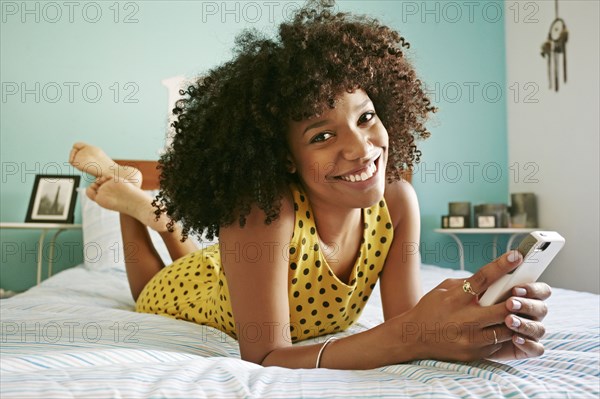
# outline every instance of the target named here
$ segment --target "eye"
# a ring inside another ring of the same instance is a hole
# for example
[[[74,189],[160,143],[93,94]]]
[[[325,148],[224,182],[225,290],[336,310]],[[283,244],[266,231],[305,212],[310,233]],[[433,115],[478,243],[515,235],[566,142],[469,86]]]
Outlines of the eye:
[[[321,132],[316,135],[311,139],[311,143],[319,143],[324,142],[334,136],[333,135],[331,132]]]
[[[365,113],[361,115],[358,121],[359,124],[363,124],[367,123],[371,121],[376,117],[376,113],[373,111],[368,111],[370,112],[365,112]]]

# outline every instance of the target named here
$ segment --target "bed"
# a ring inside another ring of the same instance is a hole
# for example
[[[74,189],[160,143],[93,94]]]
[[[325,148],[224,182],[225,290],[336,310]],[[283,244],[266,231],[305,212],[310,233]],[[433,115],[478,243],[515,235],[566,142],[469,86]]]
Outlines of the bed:
[[[80,194],[85,248],[94,248],[93,255],[86,255],[84,263],[63,271],[24,293],[1,301],[0,398],[129,397],[395,397],[419,397],[430,398],[467,397],[596,398],[600,396],[599,341],[600,295],[557,289],[548,302],[551,311],[546,319],[547,333],[543,340],[547,351],[542,357],[519,361],[501,362],[483,361],[467,363],[424,360],[363,371],[316,369],[291,370],[277,367],[264,367],[240,360],[236,340],[212,328],[156,315],[135,313],[126,278],[119,241],[117,214],[102,209]],[[358,323],[338,336],[343,336],[364,330],[382,321],[381,303],[377,287]],[[423,287],[430,289],[446,278],[459,278],[469,275],[465,272],[422,265]],[[168,261],[165,247],[159,247],[159,253]],[[322,342],[328,337],[318,337],[315,341]],[[148,190],[155,184],[149,180]],[[154,169],[151,163],[143,168]],[[199,245],[211,244],[200,240]]]

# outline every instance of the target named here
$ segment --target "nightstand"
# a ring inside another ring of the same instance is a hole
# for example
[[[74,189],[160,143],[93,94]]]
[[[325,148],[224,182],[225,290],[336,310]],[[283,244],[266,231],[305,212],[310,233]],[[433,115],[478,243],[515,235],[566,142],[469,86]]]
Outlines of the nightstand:
[[[497,240],[499,235],[509,235],[506,252],[510,250],[516,237],[533,231],[540,230],[540,228],[443,228],[445,229],[439,228],[434,230],[435,232],[450,235],[455,240],[458,245],[459,253],[460,267],[461,271],[465,269],[464,260],[464,248],[459,235],[464,234],[490,234],[494,235],[493,242],[493,258],[495,259],[498,255],[498,247]]]
[[[0,229],[38,230],[41,232],[38,242],[37,263],[37,284],[39,285],[41,281],[43,254],[43,248],[46,235],[49,231],[56,230],[49,243],[50,249],[48,260],[48,277],[52,276],[52,268],[55,244],[57,237],[64,231],[68,230],[81,229],[82,225],[78,224],[48,223],[0,223]]]

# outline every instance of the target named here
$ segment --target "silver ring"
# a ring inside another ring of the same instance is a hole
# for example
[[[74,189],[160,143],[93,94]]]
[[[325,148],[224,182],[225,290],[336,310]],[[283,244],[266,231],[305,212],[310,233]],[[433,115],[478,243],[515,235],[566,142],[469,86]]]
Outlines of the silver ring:
[[[492,329],[494,337],[494,345],[498,344],[498,340],[497,335],[495,329]]]

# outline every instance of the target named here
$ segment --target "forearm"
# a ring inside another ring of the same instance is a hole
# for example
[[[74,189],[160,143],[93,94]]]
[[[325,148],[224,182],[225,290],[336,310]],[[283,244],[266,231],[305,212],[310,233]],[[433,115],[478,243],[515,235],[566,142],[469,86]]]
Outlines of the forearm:
[[[343,369],[370,369],[410,361],[416,358],[415,343],[408,340],[399,335],[398,320],[391,320],[369,330],[330,342],[321,354],[320,368]],[[277,366],[291,368],[315,368],[316,360],[325,340],[323,342],[313,345],[287,347],[274,350],[268,354],[261,364],[264,366]]]

